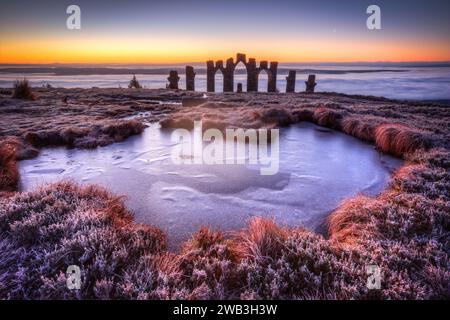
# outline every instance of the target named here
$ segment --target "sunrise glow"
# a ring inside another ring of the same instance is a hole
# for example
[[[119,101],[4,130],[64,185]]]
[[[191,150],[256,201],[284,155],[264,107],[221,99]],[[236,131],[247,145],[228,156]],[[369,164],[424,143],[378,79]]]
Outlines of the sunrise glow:
[[[442,15],[444,10],[423,4],[413,4],[397,12],[395,3],[383,3],[382,19],[383,25],[381,30],[368,30],[365,25],[367,16],[364,5],[358,2],[326,6],[316,6],[299,2],[283,1],[278,4],[264,2],[255,6],[232,1],[228,3],[211,3],[202,1],[184,2],[176,1],[170,6],[165,6],[159,1],[152,2],[132,1],[126,11],[118,5],[107,3],[95,6],[86,1],[79,1],[82,15],[81,30],[67,30],[66,25],[66,4],[62,2],[44,10],[33,2],[26,1],[21,6],[11,3],[2,8],[0,27],[0,63],[157,63],[200,62],[210,59],[225,59],[241,51],[258,58],[283,62],[421,61],[450,61],[450,41],[444,31],[449,22],[435,17],[425,28],[414,23],[420,19],[430,20],[429,14]]]

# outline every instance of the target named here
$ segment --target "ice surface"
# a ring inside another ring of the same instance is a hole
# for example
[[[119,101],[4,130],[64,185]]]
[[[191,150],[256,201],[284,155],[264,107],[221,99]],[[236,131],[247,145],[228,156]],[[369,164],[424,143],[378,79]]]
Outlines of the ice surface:
[[[22,190],[29,190],[40,184],[66,179],[72,179],[79,182],[100,184],[117,193],[127,195],[126,205],[134,212],[136,221],[155,225],[167,232],[171,248],[175,248],[203,225],[228,231],[242,228],[248,219],[255,215],[273,217],[278,223],[291,226],[304,226],[312,230],[319,229],[326,216],[344,199],[359,193],[376,194],[384,188],[389,180],[391,170],[401,165],[401,161],[381,154],[370,145],[338,132],[324,132],[308,122],[280,130],[280,170],[275,176],[260,176],[259,166],[252,165],[173,165],[170,156],[174,144],[170,138],[170,132],[162,130],[155,124],[146,129],[142,135],[133,137],[123,142],[92,150],[57,148],[45,148],[37,158],[20,162]]]

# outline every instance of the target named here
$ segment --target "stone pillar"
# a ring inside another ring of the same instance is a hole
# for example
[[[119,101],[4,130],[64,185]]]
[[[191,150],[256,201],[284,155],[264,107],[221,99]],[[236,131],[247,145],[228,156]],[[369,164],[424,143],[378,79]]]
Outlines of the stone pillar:
[[[295,92],[296,70],[290,70],[288,75],[286,78],[287,83],[286,84],[286,93],[291,93]]]
[[[246,66],[247,66],[247,92],[256,92],[258,89],[258,70],[256,66],[256,61],[254,58],[250,58]]]
[[[174,70],[171,70],[168,78],[169,84],[168,88],[171,89],[178,89],[178,82],[180,78],[178,75],[178,72]]]
[[[189,91],[195,91],[195,75],[194,68],[191,66],[186,66],[186,90]]]
[[[309,75],[307,81],[305,81],[306,87],[306,93],[314,93],[315,88],[316,84],[315,80],[316,76],[314,75]]]
[[[247,64],[246,59],[246,55],[242,53],[237,53],[236,58],[236,64],[239,64],[237,63],[242,62],[243,64]]]
[[[277,88],[276,89],[277,74],[278,62],[272,62],[271,61],[269,70],[270,70],[269,74],[268,85],[268,92],[276,92]]]
[[[223,92],[233,92],[234,88],[234,71],[235,65],[233,61],[233,58],[229,58],[226,62],[226,66],[223,73],[224,85]]]
[[[211,60],[209,61],[207,61],[207,92],[215,92],[215,76],[216,70],[214,64],[215,63]]]
[[[237,86],[237,93],[242,93],[243,89],[242,87],[242,83],[238,83]]]

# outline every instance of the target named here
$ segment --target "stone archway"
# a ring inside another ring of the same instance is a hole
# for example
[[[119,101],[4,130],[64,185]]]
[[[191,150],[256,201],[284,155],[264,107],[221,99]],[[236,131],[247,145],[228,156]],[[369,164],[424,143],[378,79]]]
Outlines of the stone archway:
[[[235,64],[234,73],[234,80],[233,91],[237,93],[237,87],[240,82],[242,86],[242,91],[247,91],[247,85],[248,73],[247,66],[242,62],[238,62]]]
[[[215,90],[218,92],[223,92],[224,78],[224,77],[223,73],[221,69],[217,69],[214,76],[214,82]]]
[[[247,70],[247,92],[258,92],[258,75],[261,70],[266,70],[268,77],[268,92],[276,92],[276,83],[278,62],[271,62],[269,67],[267,61],[261,61],[259,67],[256,66],[256,59],[250,58],[247,63],[246,54],[237,53],[236,57],[236,62],[231,58],[227,59],[225,68],[223,64],[223,60],[219,60],[215,62],[211,60],[207,62],[207,92],[215,92],[215,77],[217,70],[221,70],[223,75],[224,82],[223,87],[223,92],[233,92],[234,86],[234,72],[237,64],[241,62],[244,64]]]
[[[268,92],[268,88],[269,76],[270,71],[268,71],[264,69],[258,71],[258,92]]]
[[[258,70],[258,74],[257,74],[259,77],[259,73],[264,70],[268,74],[267,92],[276,92],[276,86],[277,74],[278,62],[270,62],[270,67],[267,61],[261,61]]]

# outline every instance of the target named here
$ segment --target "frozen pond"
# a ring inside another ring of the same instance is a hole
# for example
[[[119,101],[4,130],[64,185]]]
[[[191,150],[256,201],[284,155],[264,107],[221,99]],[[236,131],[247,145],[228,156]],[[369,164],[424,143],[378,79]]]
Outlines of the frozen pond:
[[[162,130],[154,123],[141,135],[130,138],[123,142],[92,150],[69,149],[60,147],[43,149],[37,158],[20,162],[21,190],[29,190],[41,184],[67,179],[72,179],[79,182],[100,184],[113,191],[127,196],[126,205],[134,212],[136,221],[156,225],[168,234],[170,248],[175,248],[203,225],[224,230],[236,230],[244,226],[247,220],[253,216],[273,217],[280,224],[292,226],[302,225],[317,232],[322,226],[325,218],[343,199],[360,193],[375,194],[381,191],[389,180],[391,171],[401,165],[401,161],[379,153],[372,146],[347,135],[305,123],[280,129],[280,165],[278,174],[270,176],[261,175],[258,167],[253,165],[173,165],[170,152],[174,146],[170,132]]]

